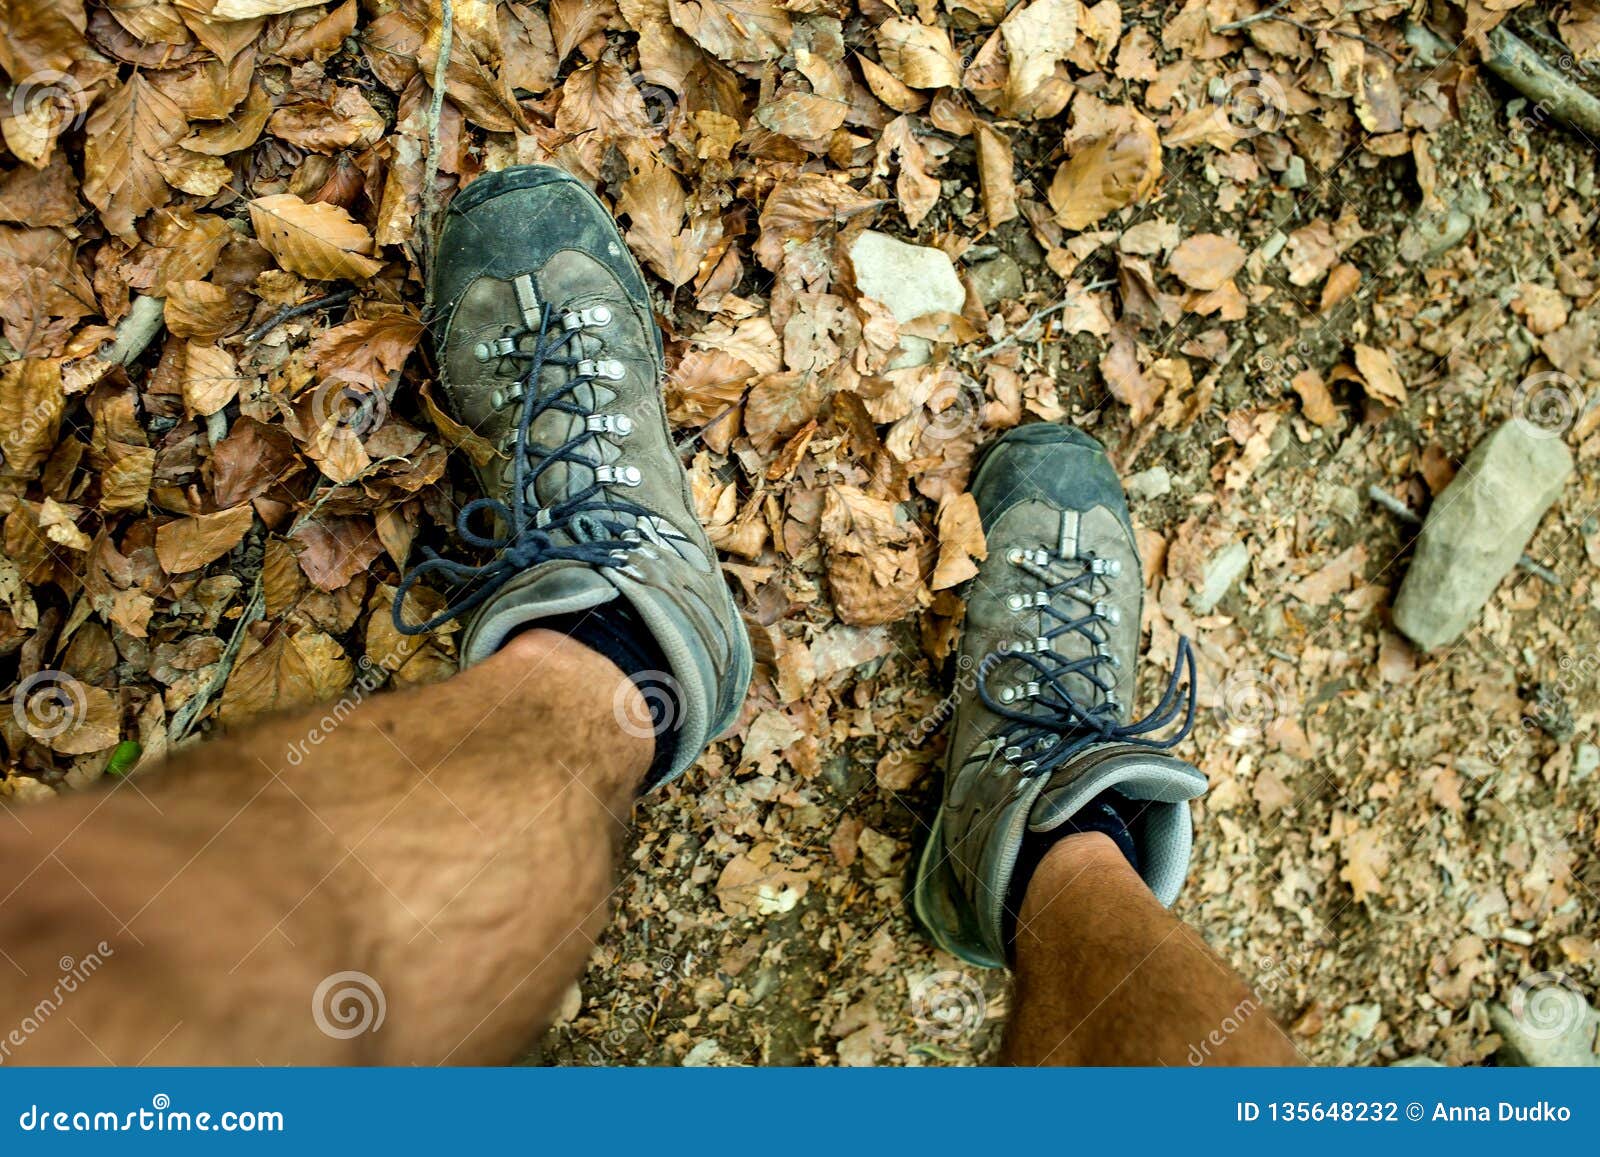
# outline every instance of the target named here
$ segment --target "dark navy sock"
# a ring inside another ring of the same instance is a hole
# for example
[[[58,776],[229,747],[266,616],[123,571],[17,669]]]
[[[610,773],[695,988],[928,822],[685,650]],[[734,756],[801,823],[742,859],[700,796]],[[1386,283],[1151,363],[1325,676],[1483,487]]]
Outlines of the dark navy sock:
[[[1136,872],[1140,870],[1138,852],[1132,829],[1141,809],[1140,805],[1111,788],[1098,795],[1056,829],[1046,833],[1029,833],[1025,838],[1013,872],[1003,918],[1005,940],[1008,945],[1014,941],[1016,913],[1020,911],[1029,881],[1049,850],[1061,839],[1072,834],[1099,832],[1112,840]]]
[[[655,753],[644,783],[644,791],[658,783],[670,769],[684,715],[680,687],[671,674],[666,657],[633,607],[620,598],[593,610],[535,620],[523,629],[545,629],[562,633],[605,656],[635,682],[651,712],[651,728],[655,736]]]

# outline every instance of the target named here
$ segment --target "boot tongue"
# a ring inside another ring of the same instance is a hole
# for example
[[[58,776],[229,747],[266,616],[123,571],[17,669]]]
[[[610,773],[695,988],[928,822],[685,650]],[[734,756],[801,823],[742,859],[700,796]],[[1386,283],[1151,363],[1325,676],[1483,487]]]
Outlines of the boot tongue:
[[[461,656],[462,667],[479,662],[495,652],[513,632],[543,619],[581,612],[618,598],[620,592],[599,570],[581,563],[557,561],[536,567],[507,584],[477,615],[469,625]]]

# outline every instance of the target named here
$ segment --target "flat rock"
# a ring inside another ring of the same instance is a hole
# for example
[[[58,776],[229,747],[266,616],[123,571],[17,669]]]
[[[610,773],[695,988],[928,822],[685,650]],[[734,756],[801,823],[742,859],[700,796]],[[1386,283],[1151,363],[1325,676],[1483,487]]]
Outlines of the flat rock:
[[[850,247],[849,254],[860,293],[883,303],[901,324],[934,313],[959,313],[965,304],[966,292],[948,256],[937,248],[913,245],[870,229],[859,235]],[[890,368],[902,368],[930,361],[932,345],[926,338],[903,337],[900,351],[890,363]]]
[[[1573,983],[1553,974],[1542,974],[1521,982],[1519,999],[1513,999],[1511,1008],[1497,1003],[1489,1006],[1490,1023],[1503,1042],[1495,1057],[1499,1064],[1528,1067],[1600,1067],[1600,1056],[1596,1052],[1596,1035],[1600,1028],[1600,1014],[1590,1008]]]
[[[1476,619],[1501,580],[1518,561],[1542,517],[1558,496],[1573,467],[1572,456],[1561,439],[1540,433],[1529,424],[1515,419],[1499,427],[1476,447],[1450,485],[1436,499],[1422,528],[1414,558],[1395,601],[1394,618],[1397,628],[1424,650],[1446,645],[1460,637]]]
[[[1206,563],[1202,586],[1190,596],[1190,607],[1198,614],[1205,615],[1211,612],[1250,566],[1250,552],[1243,542],[1236,541],[1221,549]]]
[[[976,294],[985,307],[991,307],[1002,301],[1021,298],[1025,288],[1022,271],[1017,262],[1007,254],[1003,253],[970,267],[968,274]]]
[[[1137,501],[1146,501],[1170,494],[1172,487],[1170,472],[1163,466],[1158,465],[1128,476],[1124,481],[1125,490],[1130,498]]]

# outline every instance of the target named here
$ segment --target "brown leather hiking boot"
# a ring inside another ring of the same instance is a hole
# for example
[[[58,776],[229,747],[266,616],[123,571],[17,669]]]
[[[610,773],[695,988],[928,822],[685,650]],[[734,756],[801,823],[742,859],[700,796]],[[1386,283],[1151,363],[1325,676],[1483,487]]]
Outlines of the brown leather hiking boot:
[[[528,165],[481,176],[452,201],[440,238],[434,272],[436,316],[432,319],[443,391],[457,419],[497,445],[502,456],[476,472],[485,496],[464,507],[456,529],[465,543],[496,552],[482,567],[431,557],[406,574],[394,603],[395,624],[408,635],[427,631],[454,617],[465,619],[460,661],[467,666],[492,654],[511,634],[541,620],[571,618],[624,599],[666,659],[671,671],[651,678],[670,683],[682,715],[655,726],[676,728],[674,754],[665,779],[678,775],[736,718],[752,672],[751,647],[706,534],[695,516],[687,479],[669,434],[662,390],[665,358],[643,277],[609,212],[581,182],[557,168]],[[423,624],[405,624],[401,611],[412,585],[429,574],[459,587],[447,610]],[[468,524],[485,514],[494,518],[490,535]]]
[[[1025,839],[1056,839],[1090,802],[1110,791],[1123,801],[1142,876],[1164,905],[1172,903],[1187,871],[1191,837],[1188,801],[1205,791],[1206,779],[1194,766],[1163,753],[1186,736],[1194,716],[1194,660],[1185,639],[1162,702],[1139,722],[1132,715],[1144,579],[1120,482],[1098,441],[1071,427],[1036,423],[1009,431],[986,452],[970,486],[983,521],[989,552],[969,590],[965,627],[958,651],[956,705],[947,755],[943,805],[921,857],[914,889],[915,912],[941,947],[975,964],[997,967],[1006,963],[1014,877]],[[1150,737],[1182,719],[1181,727],[1166,739]]]

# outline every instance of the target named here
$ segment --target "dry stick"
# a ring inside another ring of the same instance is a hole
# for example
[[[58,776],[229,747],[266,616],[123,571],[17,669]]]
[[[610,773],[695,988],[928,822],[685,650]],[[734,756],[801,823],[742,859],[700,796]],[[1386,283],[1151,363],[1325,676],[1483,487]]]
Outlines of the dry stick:
[[[263,323],[248,333],[244,339],[244,344],[251,345],[261,340],[280,325],[288,321],[325,307],[333,307],[349,301],[355,294],[355,289],[348,289],[294,305],[284,307]]]
[[[1374,484],[1368,487],[1368,498],[1386,510],[1398,520],[1408,525],[1421,527],[1425,520],[1398,497]],[[1542,565],[1524,553],[1518,558],[1517,566],[1556,587],[1563,586],[1561,578],[1552,570]]]
[[[258,571],[250,599],[238,621],[213,675],[204,687],[183,704],[175,714],[168,735],[169,741],[175,745],[181,742],[192,729],[200,714],[223,687],[231,673],[244,640],[247,628],[264,614],[264,593],[262,587],[262,575]]]
[[[1114,286],[1115,280],[1105,279],[1091,282],[1070,293],[1060,301],[1036,312],[1010,335],[970,355],[973,360],[984,358],[1000,350],[1016,344],[1020,340],[1032,340],[1032,332],[1039,323],[1070,305],[1083,294]]]
[[[1288,6],[1291,0],[1280,0],[1271,7],[1224,25],[1218,26],[1210,30],[1215,34],[1221,34],[1239,30],[1261,21],[1272,19],[1283,9]]]
[[[446,80],[453,44],[453,9],[451,0],[441,0],[441,35],[439,52],[434,71],[428,126],[428,147],[422,193],[420,250],[425,281],[423,319],[426,324],[432,317],[433,293],[434,219],[437,212],[437,175],[439,170],[441,146],[440,129],[446,86]]]
[[[134,298],[128,314],[117,327],[115,339],[103,360],[127,367],[139,358],[164,327],[164,298],[142,295]]]
[[[1527,43],[1504,28],[1496,28],[1489,33],[1487,39],[1491,52],[1484,57],[1485,68],[1535,102],[1538,107],[1587,136],[1600,137],[1600,100],[1576,84],[1560,69],[1548,63]]]

